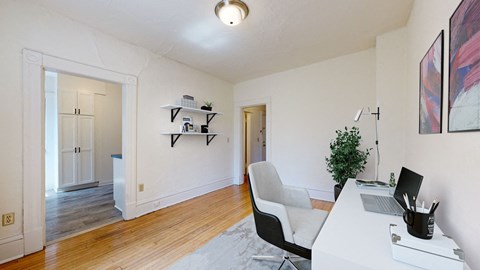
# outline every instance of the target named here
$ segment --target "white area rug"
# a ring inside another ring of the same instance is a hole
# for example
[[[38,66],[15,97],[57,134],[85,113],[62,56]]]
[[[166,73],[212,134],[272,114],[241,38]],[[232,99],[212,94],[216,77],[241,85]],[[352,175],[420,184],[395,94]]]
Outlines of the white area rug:
[[[169,269],[172,270],[182,270],[189,269],[204,270],[247,269],[263,270],[272,269],[278,269],[282,262],[271,262],[254,260],[250,257],[254,255],[272,255],[281,256],[284,251],[266,242],[257,235],[252,214],[241,221],[210,241],[204,246],[173,264]],[[309,260],[304,260],[295,263],[300,270],[311,270],[311,263]],[[281,270],[291,269],[286,263]]]

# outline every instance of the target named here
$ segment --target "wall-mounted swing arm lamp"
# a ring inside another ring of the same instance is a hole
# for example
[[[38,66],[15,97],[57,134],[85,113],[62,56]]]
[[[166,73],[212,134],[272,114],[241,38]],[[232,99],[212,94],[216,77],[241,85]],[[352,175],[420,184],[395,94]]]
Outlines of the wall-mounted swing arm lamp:
[[[381,108],[377,107],[377,112],[370,112],[370,108],[368,106],[367,108],[367,112],[364,113],[364,108],[360,108],[362,109],[358,110],[356,116],[355,114],[354,122],[358,122],[360,119],[362,115],[376,115],[377,120],[381,119],[380,118],[380,109]]]
[[[371,112],[369,107],[367,107],[367,112],[364,112],[364,107],[359,110],[358,110],[354,118],[354,122],[358,122],[360,119],[362,115],[371,115],[375,116],[375,132],[376,158],[375,177],[375,181],[378,181],[378,171],[380,160],[380,156],[378,138],[378,127],[377,122],[379,121],[380,117],[380,109],[378,106],[376,112]]]

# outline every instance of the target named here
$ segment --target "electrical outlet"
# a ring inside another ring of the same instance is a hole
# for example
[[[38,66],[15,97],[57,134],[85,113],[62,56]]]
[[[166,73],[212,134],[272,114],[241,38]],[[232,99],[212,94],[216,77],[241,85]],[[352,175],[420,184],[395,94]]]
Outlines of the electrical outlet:
[[[15,213],[11,212],[12,213],[7,213],[2,215],[2,226],[5,226],[14,224],[15,220]]]
[[[139,192],[143,192],[144,190],[144,184],[139,184],[138,189],[139,187]]]

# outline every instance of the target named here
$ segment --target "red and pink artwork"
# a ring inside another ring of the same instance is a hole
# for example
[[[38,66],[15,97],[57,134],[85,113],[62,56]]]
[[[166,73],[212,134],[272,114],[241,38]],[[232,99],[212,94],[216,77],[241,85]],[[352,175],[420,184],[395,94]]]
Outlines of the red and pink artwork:
[[[449,97],[449,132],[468,131],[480,130],[480,1],[476,0],[463,0],[458,7],[450,19],[450,52]]]
[[[441,133],[442,129],[442,104],[443,82],[443,29],[420,63],[420,90],[419,105],[420,109],[419,116],[420,120],[419,129],[419,134],[428,134]]]

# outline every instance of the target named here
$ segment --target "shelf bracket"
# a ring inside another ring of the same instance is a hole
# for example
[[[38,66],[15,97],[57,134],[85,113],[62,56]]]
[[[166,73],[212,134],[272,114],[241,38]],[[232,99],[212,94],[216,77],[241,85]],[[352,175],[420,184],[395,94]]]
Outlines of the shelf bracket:
[[[171,122],[174,122],[175,119],[178,114],[182,108],[181,107],[179,108],[175,108],[171,109]]]
[[[176,142],[182,134],[171,134],[171,147],[175,147],[174,146]]]
[[[216,137],[216,133],[215,135],[207,135],[206,137],[206,141],[207,147],[211,141]]]
[[[207,124],[208,126],[211,121],[215,116],[216,115],[218,114],[216,113],[210,113],[206,114],[206,116]]]

